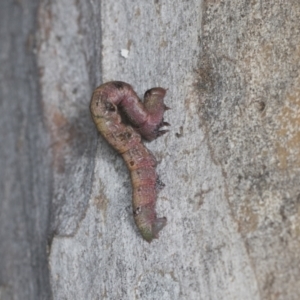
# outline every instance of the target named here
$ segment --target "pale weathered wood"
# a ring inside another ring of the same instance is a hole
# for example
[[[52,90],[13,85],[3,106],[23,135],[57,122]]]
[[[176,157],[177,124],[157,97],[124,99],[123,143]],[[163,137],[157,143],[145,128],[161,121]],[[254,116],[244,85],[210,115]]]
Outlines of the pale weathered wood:
[[[10,23],[11,15],[1,20],[15,27],[15,43],[19,43],[19,52],[4,48],[0,63],[9,62],[1,78],[3,117],[0,124],[8,145],[1,148],[3,168],[1,184],[6,196],[1,203],[1,240],[0,255],[6,257],[1,262],[0,298],[27,299],[53,298],[58,299],[300,299],[300,250],[299,125],[299,87],[300,1],[197,1],[83,1],[43,1],[39,2],[38,9],[22,6],[25,21],[36,14],[37,26],[25,24],[21,29],[22,18]],[[167,112],[165,119],[172,124],[170,133],[147,145],[159,160],[158,172],[166,186],[159,194],[157,205],[158,216],[167,216],[168,222],[158,239],[149,244],[141,239],[133,221],[131,209],[131,191],[129,175],[122,160],[96,132],[89,115],[88,106],[92,91],[98,84],[110,80],[121,80],[132,84],[141,97],[146,89],[156,86],[168,88],[166,103],[173,109]],[[25,51],[22,36],[29,44],[31,62],[23,59]],[[48,242],[49,276],[46,267],[46,250]],[[19,79],[18,90],[12,84],[14,78]],[[9,68],[17,62],[14,73],[9,73]],[[18,71],[32,76],[17,77]],[[8,39],[2,44],[9,48],[11,43]],[[20,298],[22,288],[27,292]]]

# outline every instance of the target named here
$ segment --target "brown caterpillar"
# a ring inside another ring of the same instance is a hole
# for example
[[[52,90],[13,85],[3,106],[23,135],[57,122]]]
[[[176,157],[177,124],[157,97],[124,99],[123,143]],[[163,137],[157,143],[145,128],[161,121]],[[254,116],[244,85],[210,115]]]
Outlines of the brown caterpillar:
[[[108,142],[113,147],[121,154],[130,172],[133,189],[133,211],[135,222],[145,240],[151,242],[153,238],[158,238],[158,233],[165,225],[167,221],[165,217],[161,218],[156,218],[155,205],[157,194],[157,186],[159,182],[155,169],[156,165],[156,160],[152,153],[141,143],[141,136],[150,141],[160,136],[169,130],[159,130],[163,126],[171,125],[163,121],[164,112],[169,108],[164,104],[163,99],[166,93],[165,89],[158,87],[147,90],[144,96],[144,103],[142,103],[131,86],[125,82],[113,81],[101,85],[94,91],[90,105],[90,109],[94,123],[96,124],[98,130]],[[128,122],[132,124],[132,126],[125,124],[122,119],[122,113],[126,117]]]

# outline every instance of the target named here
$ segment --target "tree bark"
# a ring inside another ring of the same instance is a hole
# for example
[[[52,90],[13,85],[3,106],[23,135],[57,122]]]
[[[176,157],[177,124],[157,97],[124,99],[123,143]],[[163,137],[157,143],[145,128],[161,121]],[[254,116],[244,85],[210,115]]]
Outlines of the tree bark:
[[[53,194],[48,134],[44,123],[36,56],[33,51],[34,35],[37,26],[36,20],[38,1],[11,1],[3,0],[0,5],[0,64],[1,68],[0,77],[0,121],[1,135],[0,158],[0,280],[0,299],[6,300],[25,299],[51,299],[50,279],[47,262],[48,258],[47,251],[51,199]]]
[[[300,299],[300,189],[298,184],[300,172],[300,150],[299,124],[300,102],[299,83],[300,1],[197,0],[183,1],[109,1],[59,0],[12,1],[1,1],[0,19],[1,61],[1,139],[1,174],[0,231],[0,299]],[[164,117],[172,125],[169,133],[146,145],[159,161],[157,171],[166,187],[159,193],[157,204],[158,216],[167,216],[168,222],[158,238],[150,244],[144,241],[135,226],[132,214],[130,177],[122,159],[95,130],[88,108],[93,89],[101,83],[113,80],[125,81],[132,85],[141,97],[147,89],[157,86],[168,88],[165,103],[171,108]]]

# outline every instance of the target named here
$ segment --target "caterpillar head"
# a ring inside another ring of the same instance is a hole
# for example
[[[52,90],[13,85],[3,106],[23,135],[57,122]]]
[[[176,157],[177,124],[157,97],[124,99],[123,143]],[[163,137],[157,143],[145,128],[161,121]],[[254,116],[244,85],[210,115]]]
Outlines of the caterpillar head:
[[[163,121],[164,112],[169,109],[164,103],[164,98],[166,94],[166,89],[161,88],[157,87],[149,90],[145,92],[144,99],[144,105],[149,115],[147,121],[138,128],[138,130],[145,139],[150,141],[153,140],[169,131],[167,130],[159,130],[164,126],[169,126],[169,124]]]

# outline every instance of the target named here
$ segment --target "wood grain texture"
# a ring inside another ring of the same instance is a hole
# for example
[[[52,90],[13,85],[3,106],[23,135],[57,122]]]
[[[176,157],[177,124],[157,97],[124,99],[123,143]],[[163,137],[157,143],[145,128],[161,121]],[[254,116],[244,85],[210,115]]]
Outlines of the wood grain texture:
[[[8,62],[1,77],[2,105],[4,117],[0,119],[1,129],[7,140],[7,147],[1,147],[1,179],[1,189],[7,191],[1,205],[1,235],[0,254],[5,253],[5,260],[0,261],[0,297],[19,299],[23,288],[25,299],[39,299],[43,296],[57,299],[300,299],[300,273],[299,130],[299,87],[300,1],[241,0],[141,1],[134,0],[98,1],[43,1],[32,10],[31,17],[36,13],[38,23],[34,32],[31,58],[39,71],[29,84],[27,75],[35,72],[24,59],[24,44],[35,26],[16,21],[15,35],[21,37],[16,51],[9,47],[11,39],[3,43],[1,62]],[[130,178],[123,161],[96,132],[89,116],[88,106],[93,89],[101,82],[117,80],[133,83],[139,96],[154,85],[168,88],[168,106],[172,107],[172,113],[165,114],[173,130],[167,135],[147,145],[158,159],[157,171],[167,186],[159,193],[157,214],[168,216],[168,225],[150,245],[138,235],[132,218]],[[47,239],[49,243],[49,276],[46,267],[46,253]],[[12,18],[22,20],[19,14],[0,19],[8,24]],[[18,77],[18,90],[11,82]],[[16,99],[10,107],[6,99]],[[14,111],[18,118],[10,118]]]

